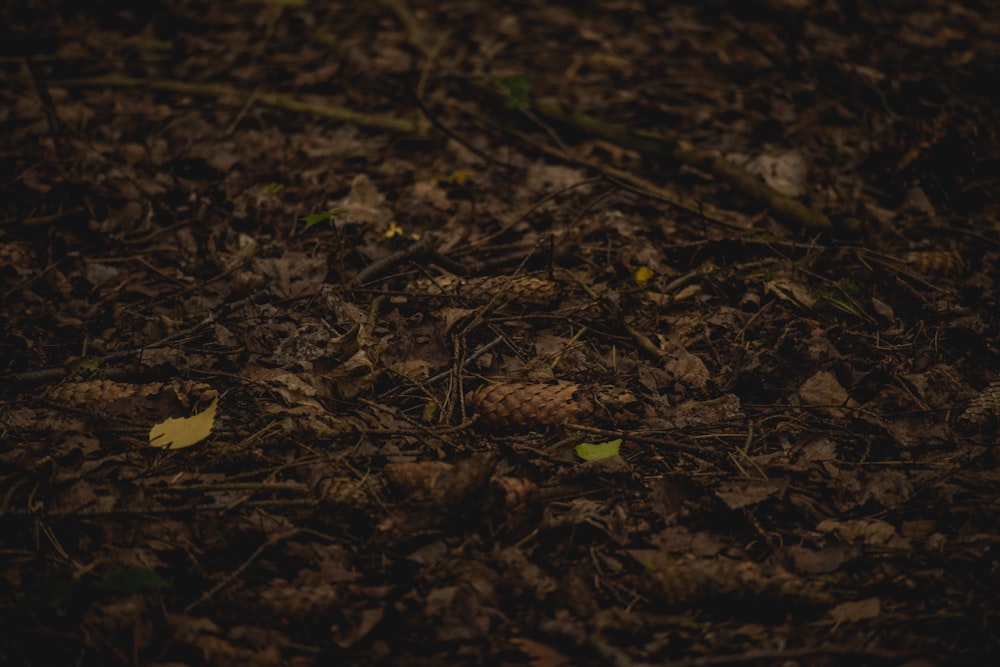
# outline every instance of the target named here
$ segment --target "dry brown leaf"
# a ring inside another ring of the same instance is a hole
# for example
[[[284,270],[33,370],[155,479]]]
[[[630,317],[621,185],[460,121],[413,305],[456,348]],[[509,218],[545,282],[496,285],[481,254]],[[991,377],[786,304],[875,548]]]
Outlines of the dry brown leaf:
[[[861,600],[844,602],[838,605],[829,611],[829,615],[834,621],[837,626],[843,623],[850,623],[872,618],[878,617],[880,613],[880,599],[876,597]]]
[[[510,640],[519,650],[527,656],[530,667],[571,667],[576,664],[572,659],[556,649],[552,647],[525,637],[515,637]]]
[[[839,406],[857,407],[857,403],[852,399],[847,391],[830,371],[819,371],[803,383],[799,391],[799,395],[804,405],[815,406],[827,414],[837,417],[843,417],[847,412]]]

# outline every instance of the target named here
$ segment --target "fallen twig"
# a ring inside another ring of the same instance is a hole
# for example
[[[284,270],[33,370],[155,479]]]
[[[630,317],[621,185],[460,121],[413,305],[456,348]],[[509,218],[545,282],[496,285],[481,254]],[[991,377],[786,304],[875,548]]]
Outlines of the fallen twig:
[[[187,614],[212,599],[215,595],[240,577],[245,570],[269,548],[299,533],[300,529],[296,528],[273,536],[260,546],[242,563],[230,572],[218,583],[184,608],[184,613]]]
[[[647,180],[620,169],[595,161],[572,157],[560,149],[551,147],[538,142],[526,134],[514,132],[520,139],[546,154],[568,163],[572,163],[599,172],[606,178],[628,189],[667,203],[675,208],[698,216],[708,221],[730,227],[742,228],[744,227],[732,221],[734,214],[718,208],[709,203],[701,201],[670,188],[657,185]]]
[[[424,234],[418,241],[371,264],[357,274],[351,282],[352,287],[359,287],[393,267],[405,261],[423,256],[433,252],[436,245],[436,238],[430,234]]]
[[[372,113],[352,111],[330,104],[318,104],[304,102],[290,95],[279,93],[254,91],[252,95],[254,101],[288,111],[313,115],[329,119],[351,123],[359,126],[413,135],[420,137],[426,136],[429,128],[424,119],[410,120],[389,114]],[[221,99],[228,97],[246,98],[252,94],[225,84],[197,83],[163,79],[145,79],[115,76],[105,76],[74,79],[52,82],[52,86],[88,87],[144,88]]]

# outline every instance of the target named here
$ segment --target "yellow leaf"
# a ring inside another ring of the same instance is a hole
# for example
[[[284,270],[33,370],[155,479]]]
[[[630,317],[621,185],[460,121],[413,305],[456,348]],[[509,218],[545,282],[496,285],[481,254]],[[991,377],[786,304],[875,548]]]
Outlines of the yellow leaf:
[[[218,401],[217,396],[206,409],[188,418],[171,418],[157,424],[152,427],[149,434],[150,446],[169,449],[178,449],[188,447],[197,443],[209,436],[213,427]]]
[[[634,276],[636,283],[641,287],[645,287],[648,282],[654,275],[654,271],[648,266],[643,266],[635,271]]]
[[[83,371],[97,371],[103,362],[103,357],[93,355],[78,359],[72,366],[74,370]]]
[[[384,238],[392,238],[396,236],[402,235],[404,232],[403,228],[394,221],[390,221],[388,230],[384,234]]]

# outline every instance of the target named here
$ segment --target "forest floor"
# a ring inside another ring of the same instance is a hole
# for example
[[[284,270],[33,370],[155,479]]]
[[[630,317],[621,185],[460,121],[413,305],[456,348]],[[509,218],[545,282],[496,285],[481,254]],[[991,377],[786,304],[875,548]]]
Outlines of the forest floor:
[[[628,665],[980,665],[1000,650],[997,417],[1000,412],[1000,104],[1000,16],[991,2],[680,1],[484,2],[259,0],[230,2],[105,0],[94,4],[9,2],[2,11],[0,101],[0,663],[7,665]]]

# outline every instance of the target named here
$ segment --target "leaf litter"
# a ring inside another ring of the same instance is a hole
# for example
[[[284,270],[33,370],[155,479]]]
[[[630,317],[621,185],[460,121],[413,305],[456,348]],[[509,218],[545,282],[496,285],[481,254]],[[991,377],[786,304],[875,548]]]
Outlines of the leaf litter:
[[[864,3],[673,3],[667,8],[598,1],[584,6],[380,3],[177,3],[4,12],[2,228],[0,235],[0,524],[0,662],[15,664],[816,664],[972,664],[997,653],[998,250],[997,111],[991,98],[1000,22],[981,5],[872,8]],[[154,424],[174,446],[149,447]]]

